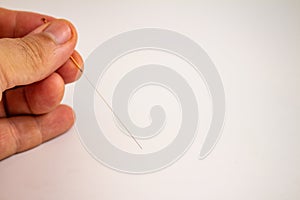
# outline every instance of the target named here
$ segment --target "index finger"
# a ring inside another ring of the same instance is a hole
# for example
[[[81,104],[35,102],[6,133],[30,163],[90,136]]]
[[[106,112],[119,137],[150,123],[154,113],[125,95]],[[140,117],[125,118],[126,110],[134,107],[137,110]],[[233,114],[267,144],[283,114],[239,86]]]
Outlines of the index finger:
[[[7,10],[9,9],[0,8],[0,38],[8,37],[9,38],[23,37],[44,23],[42,20],[44,17],[48,21],[55,19],[55,18],[45,15],[36,13],[21,11]]]

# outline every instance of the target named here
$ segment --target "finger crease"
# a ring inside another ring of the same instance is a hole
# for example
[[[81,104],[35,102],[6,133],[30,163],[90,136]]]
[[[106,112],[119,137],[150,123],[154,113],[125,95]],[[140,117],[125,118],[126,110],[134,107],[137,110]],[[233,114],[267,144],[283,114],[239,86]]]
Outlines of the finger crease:
[[[39,133],[40,139],[39,144],[40,144],[44,141],[43,130],[42,132],[42,127],[39,120],[38,121],[37,117],[34,117],[34,120],[37,127],[37,129]]]
[[[26,104],[30,113],[34,113],[32,108],[29,102],[30,102],[26,91],[26,88],[24,88],[22,94],[23,92],[23,96]]]
[[[15,153],[18,152],[19,148],[21,144],[20,138],[17,135],[17,128],[15,124],[12,120],[8,119],[7,119],[9,123],[9,125],[10,133],[13,139],[14,139],[15,145],[15,151],[14,151]]]
[[[2,100],[4,109],[4,113],[5,117],[8,117],[9,115],[9,111],[8,107],[7,102],[6,92],[5,91],[2,95]]]

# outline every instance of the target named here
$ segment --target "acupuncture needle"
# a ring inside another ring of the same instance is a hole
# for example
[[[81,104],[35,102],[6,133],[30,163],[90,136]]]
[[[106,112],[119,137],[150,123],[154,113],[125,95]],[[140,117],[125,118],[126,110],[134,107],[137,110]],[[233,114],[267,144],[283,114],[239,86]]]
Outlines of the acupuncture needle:
[[[107,107],[123,127],[133,140],[138,146],[141,149],[143,149],[139,142],[136,139],[119,117],[114,111],[112,107],[106,100],[104,97],[97,89],[92,83],[86,74],[84,74],[82,69],[81,68],[79,64],[73,57],[74,56],[69,56],[70,59],[76,67],[81,73],[85,78],[91,86],[96,92],[97,94],[102,100]],[[44,23],[47,23],[46,17],[41,19]]]

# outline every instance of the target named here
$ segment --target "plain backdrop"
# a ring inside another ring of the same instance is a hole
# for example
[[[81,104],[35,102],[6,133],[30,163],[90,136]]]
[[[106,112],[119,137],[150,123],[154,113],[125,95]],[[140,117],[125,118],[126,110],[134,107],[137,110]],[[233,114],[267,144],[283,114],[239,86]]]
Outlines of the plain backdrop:
[[[212,153],[204,160],[197,159],[205,134],[200,131],[192,146],[181,159],[169,167],[159,172],[141,175],[132,175],[118,172],[104,166],[92,158],[82,145],[74,127],[65,134],[34,149],[17,155],[0,162],[0,200],[29,199],[49,200],[56,199],[87,199],[91,200],[102,199],[110,200],[119,199],[185,199],[196,200],[203,199],[212,200],[216,199],[275,200],[296,200],[300,198],[300,46],[300,4],[298,0],[264,1],[178,1],[140,1],[136,0],[120,1],[113,0],[60,1],[9,0],[0,2],[1,7],[39,12],[72,21],[77,28],[79,35],[77,50],[86,58],[100,44],[113,36],[126,31],[146,27],[157,27],[173,30],[189,37],[199,44],[207,53],[215,64],[222,78],[226,95],[226,120],[222,136]],[[64,102],[72,106],[74,84],[67,86]]]

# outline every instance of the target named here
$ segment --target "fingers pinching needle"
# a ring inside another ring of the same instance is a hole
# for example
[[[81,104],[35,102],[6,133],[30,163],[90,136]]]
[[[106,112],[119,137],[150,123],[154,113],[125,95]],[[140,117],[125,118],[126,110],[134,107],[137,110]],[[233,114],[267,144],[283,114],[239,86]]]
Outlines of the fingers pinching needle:
[[[91,86],[96,92],[97,94],[102,100],[109,109],[114,116],[119,122],[130,136],[133,140],[138,146],[141,149],[143,149],[139,142],[137,140],[129,130],[119,117],[114,111],[113,109],[103,96],[92,83],[89,78],[88,78],[86,74],[83,73],[83,71],[80,66],[78,62],[71,56],[70,55],[70,59],[85,78]],[[40,19],[45,23],[47,23],[47,19],[45,18]]]

